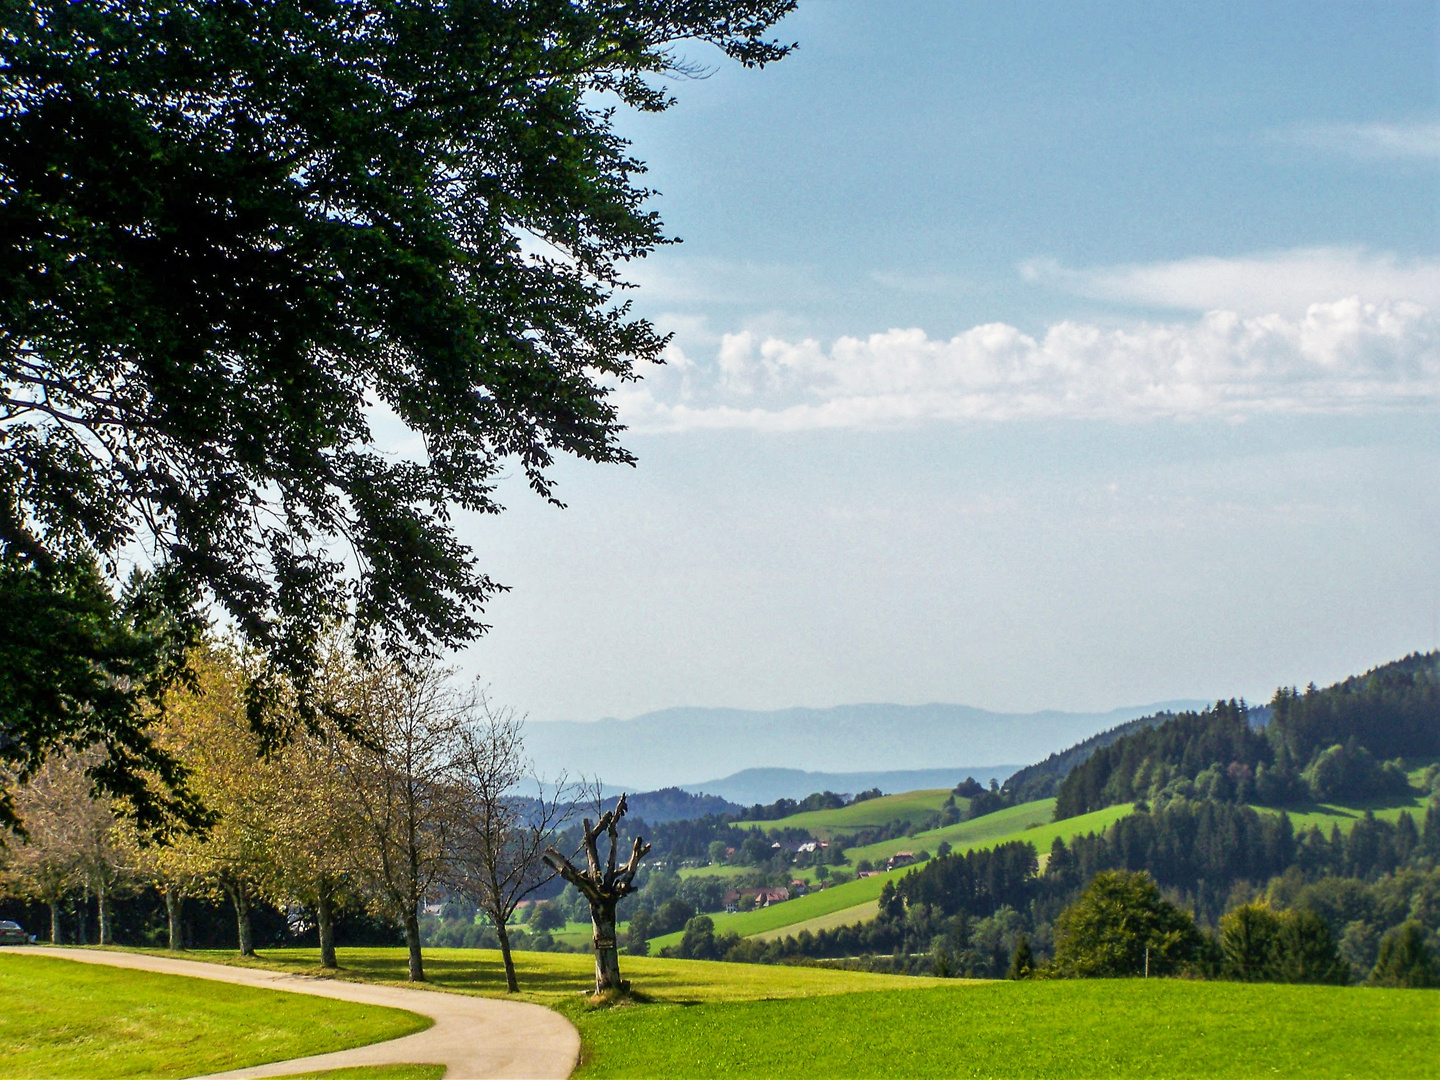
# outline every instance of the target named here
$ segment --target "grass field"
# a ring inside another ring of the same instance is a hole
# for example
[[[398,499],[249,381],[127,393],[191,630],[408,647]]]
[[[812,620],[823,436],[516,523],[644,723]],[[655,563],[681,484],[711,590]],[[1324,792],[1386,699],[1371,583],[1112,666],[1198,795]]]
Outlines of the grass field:
[[[725,1076],[743,1078],[902,1077],[1433,1077],[1440,1074],[1440,992],[1154,980],[965,983],[924,990],[853,993],[836,997],[664,1007],[619,1008],[576,1015],[585,1046],[580,1078]]]
[[[933,855],[939,840],[953,835],[952,846],[958,851],[986,848],[1013,840],[1029,841],[1043,857],[1056,836],[1067,838],[1099,831],[1133,810],[1129,805],[1113,807],[1085,815],[1026,829],[1022,823],[1042,814],[1047,818],[1054,808],[1052,799],[1034,803],[1024,804],[972,821],[900,841],[849,850],[849,856],[867,857],[861,853],[886,846],[898,850],[919,850],[927,846]],[[712,915],[717,933],[732,931],[744,937],[761,934],[772,937],[798,932],[802,924],[813,930],[815,920],[877,899],[886,879],[904,875],[908,868],[861,879],[752,912]],[[682,934],[677,932],[652,939],[652,951],[679,943]]]
[[[524,998],[559,1009],[578,1025],[585,1047],[579,1079],[717,1076],[783,1078],[900,1076],[1095,1077],[1380,1076],[1398,1078],[1440,1076],[1434,1049],[1440,1039],[1440,992],[1153,980],[972,983],[801,967],[746,965],[622,957],[622,972],[634,985],[637,1000],[615,1007],[596,1007],[582,994],[594,972],[589,956],[521,953],[516,956]],[[427,967],[437,988],[503,997],[499,953],[479,950],[428,950]],[[341,977],[384,982],[404,982],[404,949],[341,949]],[[315,971],[316,950],[282,950],[244,963],[282,970]],[[434,1080],[433,1072],[347,1072],[324,1080]],[[138,1075],[71,1068],[65,1073],[20,1073],[0,1060],[0,1075]],[[236,960],[228,953],[193,953],[194,959]]]
[[[774,930],[760,932],[751,936],[765,940],[800,934],[803,930],[813,933],[822,930],[872,920],[878,915],[879,906],[878,899],[866,902],[793,924],[789,924]]]
[[[909,824],[922,822],[940,810],[951,793],[948,789],[914,791],[877,798],[831,810],[805,812],[773,821],[737,824],[771,831],[783,828],[803,828],[821,840],[828,840],[838,832],[851,832],[859,828],[886,825],[896,820],[902,820]],[[963,807],[967,800],[957,799],[957,806]]]
[[[426,1029],[431,1020],[398,1010],[172,976],[81,964],[67,960],[0,954],[0,1075],[8,1078],[85,1077],[97,1080],[125,1077],[185,1077],[369,1044]],[[411,1080],[410,1074],[397,1074],[384,1080]]]
[[[621,971],[648,1000],[661,1004],[691,1005],[703,1002],[745,1001],[946,985],[943,980],[842,971],[813,967],[776,967],[621,956]],[[583,1006],[585,990],[593,988],[594,962],[590,954],[516,952],[514,956],[523,999],[559,1008],[568,1014]],[[426,949],[425,969],[431,987],[456,992],[507,997],[499,950]],[[407,955],[403,948],[341,948],[338,952],[340,968],[335,977],[357,981],[406,985]],[[303,974],[320,974],[318,950],[310,949],[261,950],[255,959],[242,959],[232,950],[193,950],[185,955],[190,959]]]
[[[906,872],[898,869],[890,874],[881,874],[853,881],[778,904],[748,912],[711,914],[717,933],[733,931],[743,937],[804,922],[877,899],[885,882]],[[652,951],[678,943],[683,934],[679,931],[650,940]]]
[[[1348,833],[1356,821],[1362,818],[1366,810],[1373,811],[1375,818],[1395,822],[1402,812],[1409,812],[1419,827],[1423,824],[1430,797],[1428,793],[1422,793],[1417,789],[1411,798],[1395,798],[1354,805],[1322,804],[1313,803],[1284,808],[1297,832],[1312,825],[1317,826],[1328,835],[1332,826],[1338,825],[1342,833]],[[1253,806],[1258,812],[1274,814],[1280,812],[1273,807]]]

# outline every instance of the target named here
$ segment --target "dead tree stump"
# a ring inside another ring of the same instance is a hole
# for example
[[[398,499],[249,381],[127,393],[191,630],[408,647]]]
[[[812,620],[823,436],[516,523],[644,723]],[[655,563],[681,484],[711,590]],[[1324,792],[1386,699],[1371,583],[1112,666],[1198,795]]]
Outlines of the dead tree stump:
[[[616,909],[619,900],[634,890],[633,882],[640,860],[651,848],[639,838],[635,838],[629,861],[617,868],[618,824],[628,809],[626,795],[622,794],[613,810],[604,812],[596,824],[585,818],[583,848],[588,866],[582,872],[553,847],[546,850],[544,861],[578,889],[586,898],[591,909],[596,971],[596,994],[623,989],[619,968],[616,926]],[[602,834],[609,834],[609,856],[602,866],[596,842]]]

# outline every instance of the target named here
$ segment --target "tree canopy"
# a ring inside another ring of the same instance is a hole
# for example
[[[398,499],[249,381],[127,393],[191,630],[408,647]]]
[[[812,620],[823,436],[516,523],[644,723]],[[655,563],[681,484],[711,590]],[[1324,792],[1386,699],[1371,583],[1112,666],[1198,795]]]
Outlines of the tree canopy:
[[[212,602],[306,699],[325,621],[350,616],[359,649],[431,654],[480,634],[483,604],[498,588],[455,534],[453,512],[497,513],[496,481],[510,461],[542,497],[556,499],[549,469],[558,453],[600,462],[631,463],[609,390],[661,355],[665,339],[619,299],[622,265],[667,241],[636,160],[612,126],[615,104],[660,112],[673,100],[657,79],[694,70],[672,50],[681,41],[707,42],[748,67],[780,59],[790,48],[765,36],[795,0],[227,0],[215,4],[172,0],[0,0],[0,499],[0,562],[39,573],[38,586],[65,593],[52,568],[95,561],[113,582],[126,561],[151,565],[158,595],[191,613]],[[6,755],[28,715],[6,711],[0,736]],[[376,435],[397,423],[406,431],[405,454]],[[260,722],[266,682],[251,692],[251,721]]]

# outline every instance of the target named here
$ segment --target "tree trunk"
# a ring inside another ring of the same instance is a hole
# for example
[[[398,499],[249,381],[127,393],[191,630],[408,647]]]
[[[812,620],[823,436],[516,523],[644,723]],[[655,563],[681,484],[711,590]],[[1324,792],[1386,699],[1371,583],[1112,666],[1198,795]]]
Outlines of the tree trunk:
[[[404,921],[404,929],[408,955],[409,982],[425,982],[418,916],[413,908],[406,913]]]
[[[50,901],[49,905],[51,920],[51,942],[55,945],[63,944],[63,932],[59,901]]]
[[[334,932],[334,916],[331,891],[328,885],[322,881],[318,890],[316,910],[321,960],[322,967],[328,969],[336,969],[338,965],[335,951]]]
[[[168,886],[164,893],[167,914],[168,932],[168,948],[172,951],[182,951],[184,947],[182,923],[183,895],[177,886]]]
[[[250,918],[250,901],[245,885],[241,883],[227,889],[235,909],[237,921],[237,933],[240,956],[253,957],[255,953]]]
[[[89,889],[87,885],[82,891],[82,899],[78,907],[77,918],[77,945],[84,946],[88,944],[87,937],[88,908],[89,898]]]
[[[593,936],[595,951],[596,993],[600,994],[610,990],[623,990],[625,986],[620,977],[616,932],[616,902],[612,900],[591,900]]]
[[[519,988],[511,951],[511,946],[507,927],[504,919],[496,919],[496,930],[502,956],[508,993],[517,993]],[[492,918],[496,914],[492,912]]]
[[[99,946],[105,946],[111,944],[110,937],[108,895],[105,883],[102,879],[97,886],[98,940]]]

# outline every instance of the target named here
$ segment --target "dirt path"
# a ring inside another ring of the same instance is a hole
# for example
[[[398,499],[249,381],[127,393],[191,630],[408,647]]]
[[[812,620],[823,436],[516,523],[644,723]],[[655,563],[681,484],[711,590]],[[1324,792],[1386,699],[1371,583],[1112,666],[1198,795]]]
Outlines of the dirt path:
[[[10,952],[115,966],[398,1008],[433,1018],[435,1024],[426,1031],[367,1046],[215,1074],[209,1080],[243,1080],[354,1066],[402,1063],[431,1063],[446,1065],[446,1080],[530,1080],[564,1080],[576,1066],[580,1047],[579,1033],[564,1017],[541,1006],[451,993],[314,978],[283,973],[147,955],[49,947],[6,948]]]

